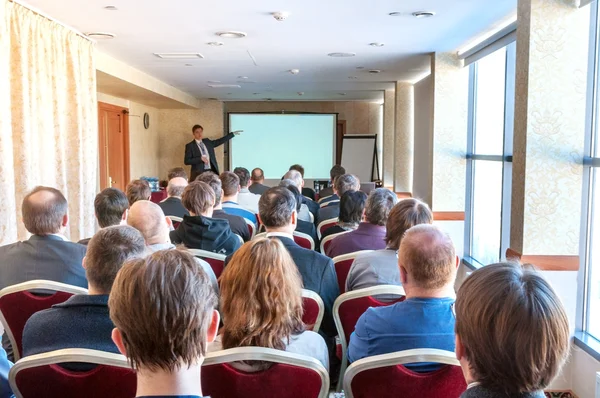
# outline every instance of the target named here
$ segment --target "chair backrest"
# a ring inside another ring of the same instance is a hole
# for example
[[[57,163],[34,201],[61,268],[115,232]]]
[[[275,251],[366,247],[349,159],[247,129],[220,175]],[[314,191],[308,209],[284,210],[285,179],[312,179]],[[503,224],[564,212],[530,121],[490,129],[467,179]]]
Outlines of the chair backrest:
[[[191,254],[195,256],[200,258],[205,261],[210,265],[212,269],[215,274],[216,278],[219,278],[224,269],[224,265],[226,257],[226,255],[197,249],[187,249]]]
[[[172,221],[173,226],[176,230],[179,225],[183,220],[181,217],[173,216],[166,216]]]
[[[258,234],[257,234],[253,237],[256,238],[266,238],[267,236],[267,232],[263,232]]]
[[[341,201],[339,200],[329,200],[331,201],[324,202],[320,202],[320,207],[322,208],[327,206],[331,204],[338,203]]]
[[[314,214],[311,212],[309,212],[310,223],[313,224],[314,224],[315,220]]]
[[[237,234],[233,234],[237,237],[241,244],[242,246],[245,243],[243,239],[240,235]]]
[[[265,398],[327,398],[329,391],[329,380],[327,371],[318,360],[305,356],[274,349],[255,347],[243,347],[219,351],[207,354],[202,366],[202,391],[205,396],[216,398],[258,397]],[[245,372],[238,370],[231,366],[231,362],[252,360],[272,362],[272,366],[265,370],[257,372]]]
[[[340,291],[340,293],[344,293],[346,288],[346,282],[349,272],[354,261],[356,257],[362,254],[367,253],[374,250],[363,250],[342,255],[334,257],[333,260],[336,274]],[[337,234],[330,236],[335,236],[339,234]]]
[[[320,245],[321,253],[325,255],[327,250],[334,238],[338,236],[352,231],[343,231],[338,233],[329,235],[325,237],[321,240]]]
[[[295,243],[302,247],[308,249],[313,250],[315,249],[315,245],[314,241],[311,236],[300,232],[294,231],[293,235]]]
[[[321,204],[322,202],[328,198],[329,198],[333,195],[327,195],[329,196],[319,197],[319,198],[317,202],[317,203]]]
[[[312,291],[306,289],[302,289],[303,309],[303,314],[302,319],[304,323],[307,327],[307,330],[311,330],[317,332],[319,329],[323,318],[324,312],[324,304],[320,296],[316,293]]]
[[[357,322],[361,315],[370,307],[380,307],[390,305],[403,300],[405,294],[404,290],[401,286],[387,285],[381,285],[362,289],[356,290],[342,294],[335,300],[333,308],[333,317],[340,340],[342,349],[342,362],[338,387],[338,391],[341,389],[344,373],[347,366],[347,349],[350,336],[354,330]],[[373,298],[380,295],[400,296],[397,301],[383,302]]]
[[[256,226],[253,222],[245,218],[244,217],[244,221],[246,222],[249,232],[250,236],[250,239],[253,239],[256,234],[257,227]]]
[[[14,357],[17,361],[22,355],[22,335],[24,327],[28,319],[36,312],[50,308],[52,305],[64,302],[72,296],[76,294],[88,294],[86,289],[62,283],[45,280],[34,280],[10,286],[0,290],[0,319],[9,338],[14,351]],[[37,290],[39,294],[32,293]]]
[[[320,222],[317,227],[317,234],[319,239],[321,239],[322,235],[323,234],[325,230],[336,225],[338,221],[338,220],[337,216],[336,218],[327,219]]]
[[[346,398],[377,398],[387,396],[392,390],[395,396],[406,398],[458,398],[466,389],[466,383],[460,365],[453,352],[434,349],[414,349],[392,353],[374,356],[359,360],[351,364],[346,371],[343,384]],[[419,373],[407,369],[404,364],[420,362],[436,363],[445,365],[436,371],[427,373]]]
[[[26,357],[16,363],[9,373],[9,381],[13,392],[17,398],[78,398],[82,397],[91,398],[130,398],[136,395],[136,375],[129,365],[126,358],[121,355],[86,349],[64,349]],[[73,363],[75,362],[97,364],[91,371],[69,371],[58,364],[62,363]]]

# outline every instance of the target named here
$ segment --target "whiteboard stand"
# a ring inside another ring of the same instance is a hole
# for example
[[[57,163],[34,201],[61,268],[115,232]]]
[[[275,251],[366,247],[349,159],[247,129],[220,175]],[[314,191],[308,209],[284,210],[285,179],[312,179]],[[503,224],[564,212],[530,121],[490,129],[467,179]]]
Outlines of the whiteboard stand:
[[[349,134],[343,136],[342,145],[342,150],[341,165],[345,168],[346,173],[356,175],[361,181],[370,182],[379,180],[380,176],[378,164],[377,143],[377,134]],[[374,174],[376,174],[376,178],[372,179]]]

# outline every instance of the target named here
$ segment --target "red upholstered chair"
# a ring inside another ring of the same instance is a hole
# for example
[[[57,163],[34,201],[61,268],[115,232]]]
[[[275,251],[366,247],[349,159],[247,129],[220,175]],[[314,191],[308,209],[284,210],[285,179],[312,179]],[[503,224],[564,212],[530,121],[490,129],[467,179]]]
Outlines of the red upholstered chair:
[[[300,232],[294,231],[293,235],[295,243],[302,247],[306,249],[314,250],[315,249],[315,245],[314,241],[311,236]]]
[[[26,357],[16,363],[9,373],[9,381],[16,398],[82,398],[134,398],[136,393],[136,375],[129,365],[126,358],[121,355],[86,349],[64,349]],[[78,372],[65,369],[57,364],[75,362],[99,364],[91,370]]]
[[[273,349],[254,347],[243,347],[208,353],[202,366],[202,391],[204,395],[213,398],[230,398],[249,397],[272,398],[327,398],[329,391],[329,380],[327,371],[319,361],[313,358],[301,355]],[[265,361],[274,363],[267,370],[249,373],[238,370],[231,366],[231,362],[251,360]]]
[[[244,219],[245,223],[246,222],[250,235],[250,239],[252,239],[255,237],[257,229],[256,225],[251,221],[245,218]]]
[[[317,235],[320,240],[325,230],[336,225],[338,221],[338,218],[333,218],[325,220],[324,220],[319,223],[317,227]]]
[[[351,231],[345,231],[329,235],[322,239],[320,245],[321,253],[325,255],[326,255],[326,251],[334,238],[340,235],[350,232]]]
[[[307,327],[307,330],[311,330],[317,332],[319,329],[323,318],[324,312],[324,304],[320,296],[316,293],[312,291],[306,289],[302,289],[303,309],[303,313],[302,320]]]
[[[466,383],[460,365],[453,352],[434,349],[414,349],[365,358],[352,363],[348,368],[344,377],[344,390],[346,398],[378,398],[388,396],[392,390],[394,396],[406,398],[458,398],[466,389]],[[439,370],[428,373],[419,373],[406,369],[403,364],[428,362],[444,364]]]
[[[9,338],[14,351],[14,355],[15,361],[22,357],[22,335],[24,327],[28,319],[36,312],[50,308],[52,305],[64,302],[72,296],[76,294],[87,294],[87,290],[82,288],[58,282],[43,280],[34,280],[3,288],[0,292],[0,320]],[[31,291],[40,291],[41,294],[35,294]]]
[[[370,307],[378,307],[390,305],[403,300],[405,295],[404,289],[400,286],[388,285],[382,285],[373,287],[351,291],[340,295],[334,303],[333,310],[333,316],[340,340],[342,348],[342,361],[339,380],[337,388],[339,392],[341,390],[344,373],[347,367],[347,350],[350,337],[355,328],[357,322],[361,315]],[[378,295],[395,296],[399,296],[399,299],[395,301],[385,302],[380,301],[373,297]]]
[[[224,265],[226,257],[226,255],[216,253],[203,250],[193,249],[187,249],[191,254],[209,263],[215,274],[216,278],[219,278],[224,269]]]
[[[339,287],[340,293],[344,293],[346,290],[346,282],[349,272],[354,261],[356,257],[362,254],[367,253],[373,250],[364,250],[341,255],[333,258],[334,265]],[[335,234],[334,236],[339,235]]]

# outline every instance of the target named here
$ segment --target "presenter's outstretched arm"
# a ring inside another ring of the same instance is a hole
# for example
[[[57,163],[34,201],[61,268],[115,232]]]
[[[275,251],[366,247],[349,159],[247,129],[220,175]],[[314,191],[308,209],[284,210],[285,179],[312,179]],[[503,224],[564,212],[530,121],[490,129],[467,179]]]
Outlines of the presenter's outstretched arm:
[[[233,138],[235,135],[239,135],[243,130],[237,130],[228,134],[223,137],[216,140],[212,140],[211,142],[215,148],[223,144]]]

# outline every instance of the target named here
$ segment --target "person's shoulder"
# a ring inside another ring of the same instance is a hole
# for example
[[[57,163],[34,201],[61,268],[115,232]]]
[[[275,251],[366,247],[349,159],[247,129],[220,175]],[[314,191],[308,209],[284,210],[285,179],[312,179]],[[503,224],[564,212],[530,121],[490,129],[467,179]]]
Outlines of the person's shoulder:
[[[61,325],[62,323],[61,316],[63,311],[59,308],[52,308],[52,307],[37,312],[30,316],[25,325],[24,332],[34,333],[39,330],[49,330],[54,329],[56,325]]]

